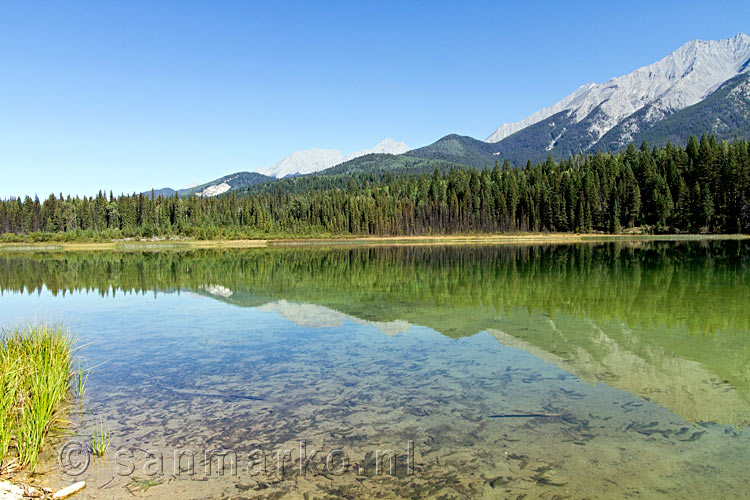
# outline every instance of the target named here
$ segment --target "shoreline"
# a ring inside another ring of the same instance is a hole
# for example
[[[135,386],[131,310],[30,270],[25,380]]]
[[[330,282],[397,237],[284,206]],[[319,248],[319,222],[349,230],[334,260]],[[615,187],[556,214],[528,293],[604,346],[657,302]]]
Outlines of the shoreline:
[[[729,235],[719,234],[691,234],[673,235],[627,234],[517,233],[512,234],[460,235],[412,236],[387,236],[267,239],[209,240],[116,240],[105,242],[34,242],[0,243],[0,252],[120,251],[125,252],[206,249],[237,249],[310,246],[350,246],[361,245],[365,246],[491,244],[554,244],[626,241],[691,241],[714,240],[743,240],[750,239],[750,235],[740,234]]]

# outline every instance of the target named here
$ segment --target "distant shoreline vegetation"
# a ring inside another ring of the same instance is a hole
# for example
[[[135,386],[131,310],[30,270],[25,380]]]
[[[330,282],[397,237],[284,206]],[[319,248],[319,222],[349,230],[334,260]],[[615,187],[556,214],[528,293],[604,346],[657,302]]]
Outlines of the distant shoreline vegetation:
[[[550,156],[546,162],[514,169],[507,161],[488,169],[436,167],[432,173],[382,170],[332,175],[310,175],[211,198],[151,197],[145,194],[85,197],[11,198],[0,202],[0,241],[103,241],[126,238],[262,239],[307,236],[416,236],[528,232],[619,233],[635,227],[646,233],[665,234],[696,233],[750,233],[750,143],[746,141],[718,142],[711,135],[690,139],[684,149],[668,144],[662,148],[651,148],[645,143],[616,154],[577,155],[556,163]]]

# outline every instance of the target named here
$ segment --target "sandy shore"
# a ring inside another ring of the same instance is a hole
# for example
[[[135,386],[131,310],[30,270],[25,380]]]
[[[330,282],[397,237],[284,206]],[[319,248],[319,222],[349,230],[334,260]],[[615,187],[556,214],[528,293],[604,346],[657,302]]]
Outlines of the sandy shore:
[[[0,251],[126,251],[145,251],[214,248],[259,248],[267,246],[268,240],[130,240],[124,241],[119,240],[104,242],[50,242],[28,243],[0,243]]]

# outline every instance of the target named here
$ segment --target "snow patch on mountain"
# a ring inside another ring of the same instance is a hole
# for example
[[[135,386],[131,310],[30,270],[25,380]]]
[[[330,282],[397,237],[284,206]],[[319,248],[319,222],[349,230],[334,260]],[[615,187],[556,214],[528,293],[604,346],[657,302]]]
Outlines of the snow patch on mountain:
[[[715,41],[693,40],[658,62],[600,84],[587,83],[556,104],[538,111],[527,118],[518,122],[503,125],[487,138],[487,142],[498,142],[527,127],[564,111],[573,123],[579,123],[588,117],[591,121],[587,129],[597,140],[628,117],[646,106],[651,108],[646,115],[646,121],[657,120],[699,102],[725,82],[738,74],[750,71],[750,35],[739,34],[733,38]]]
[[[196,193],[197,196],[206,197],[210,197],[219,195],[230,190],[232,186],[227,182],[223,182],[218,184],[208,186],[202,190]]]
[[[567,129],[563,127],[562,131],[550,141],[549,145],[545,148],[547,152],[548,151],[551,151],[554,147],[557,142],[564,134]],[[550,126],[554,127],[554,121]]]

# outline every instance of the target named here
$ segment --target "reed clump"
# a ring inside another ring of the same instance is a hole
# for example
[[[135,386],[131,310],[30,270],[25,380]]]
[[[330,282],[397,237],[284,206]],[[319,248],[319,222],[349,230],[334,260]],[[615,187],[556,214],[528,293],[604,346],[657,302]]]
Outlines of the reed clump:
[[[27,467],[34,470],[44,439],[48,432],[60,419],[60,408],[71,390],[74,372],[72,371],[73,339],[62,325],[42,324],[33,324],[22,327],[9,329],[0,329],[0,471],[15,462],[18,467]]]
[[[98,457],[102,457],[105,454],[111,443],[111,434],[108,428],[105,430],[103,422],[100,422],[99,426],[94,428],[92,434],[92,439],[91,450],[92,454]]]

